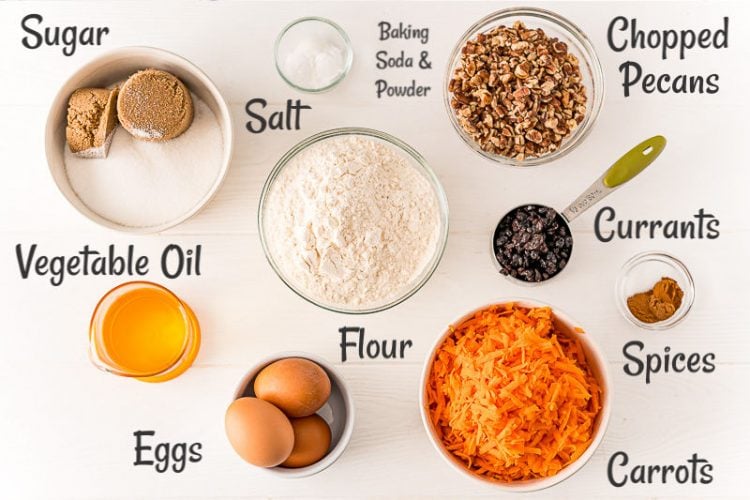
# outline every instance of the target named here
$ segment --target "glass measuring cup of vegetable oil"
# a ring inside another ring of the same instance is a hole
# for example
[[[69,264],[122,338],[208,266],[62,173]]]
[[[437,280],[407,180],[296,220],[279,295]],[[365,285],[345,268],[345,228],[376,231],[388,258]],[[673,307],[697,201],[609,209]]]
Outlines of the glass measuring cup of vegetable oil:
[[[97,305],[92,316],[89,335],[89,352],[92,362],[99,368],[108,372],[148,382],[162,382],[175,378],[189,368],[196,356],[200,345],[200,330],[198,322],[190,307],[165,287],[147,281],[135,281],[122,284],[107,292]]]

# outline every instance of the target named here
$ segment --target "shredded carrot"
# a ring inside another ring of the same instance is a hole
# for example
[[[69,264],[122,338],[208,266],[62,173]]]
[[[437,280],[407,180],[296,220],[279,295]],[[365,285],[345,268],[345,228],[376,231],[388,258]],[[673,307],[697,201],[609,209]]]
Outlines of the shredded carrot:
[[[600,406],[602,391],[586,360],[586,356],[579,339],[574,337],[583,331],[565,332],[556,323],[551,308],[525,308],[512,303],[485,308],[455,327],[438,349],[433,362],[426,390],[428,408],[433,426],[447,450],[473,472],[496,481],[507,482],[552,476],[581,456],[591,443]]]

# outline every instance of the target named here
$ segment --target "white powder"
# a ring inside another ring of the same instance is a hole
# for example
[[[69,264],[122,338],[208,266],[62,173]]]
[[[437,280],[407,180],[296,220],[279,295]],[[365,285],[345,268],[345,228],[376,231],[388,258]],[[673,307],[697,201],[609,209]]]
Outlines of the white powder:
[[[437,195],[429,182],[415,167],[412,159],[390,145],[368,136],[347,135],[330,138],[314,144],[292,159],[274,181],[267,198],[264,217],[264,232],[269,250],[278,267],[291,284],[317,302],[349,309],[370,309],[398,299],[419,278],[435,253],[441,225]]]
[[[120,126],[116,129],[107,158],[90,159],[77,157],[65,147],[65,162],[67,175],[72,188],[87,207],[99,215],[118,224],[134,227],[147,227],[159,225],[177,219],[191,210],[210,190],[218,176],[222,165],[223,143],[220,125],[215,115],[203,101],[192,95],[194,106],[194,119],[188,130],[176,138],[165,142],[148,142],[136,139]]]
[[[349,50],[347,42],[337,28],[327,22],[309,19],[302,22],[298,22],[284,32],[277,49],[277,62],[282,73],[287,80],[298,87],[308,90],[318,90],[328,87],[344,74],[347,69]]]
[[[139,138],[146,139],[160,139],[164,134],[160,131],[156,130],[152,128],[146,129],[133,128],[130,132],[135,136]]]
[[[345,48],[334,41],[320,38],[315,38],[304,40],[294,47],[291,52],[285,55],[282,61],[282,70],[285,76],[297,86],[307,89],[317,89],[324,88],[330,85],[344,72],[346,64]]]

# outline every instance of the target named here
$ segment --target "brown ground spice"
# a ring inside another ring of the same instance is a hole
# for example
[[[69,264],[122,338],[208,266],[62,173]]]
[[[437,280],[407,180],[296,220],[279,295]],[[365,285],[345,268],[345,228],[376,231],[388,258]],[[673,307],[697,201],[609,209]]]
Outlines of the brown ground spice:
[[[627,305],[632,314],[639,320],[645,323],[653,323],[666,320],[672,316],[679,308],[683,300],[684,293],[676,281],[672,278],[664,277],[650,290],[635,294],[627,299]]]

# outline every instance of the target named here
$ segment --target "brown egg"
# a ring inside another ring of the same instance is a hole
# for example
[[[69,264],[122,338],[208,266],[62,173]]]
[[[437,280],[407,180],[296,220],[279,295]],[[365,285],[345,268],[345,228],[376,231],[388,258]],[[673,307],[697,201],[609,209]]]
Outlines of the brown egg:
[[[254,390],[257,397],[269,402],[281,409],[290,417],[298,418],[312,415],[322,407],[329,398],[331,390],[330,379],[324,370],[314,362],[301,358],[287,358],[275,362],[264,368],[257,376],[254,383]]]
[[[285,461],[291,454],[294,444],[294,432],[290,422],[283,412],[270,403],[257,398],[243,397],[232,402],[225,413],[225,431],[232,446],[239,456],[253,465],[264,467],[274,467]]]
[[[294,445],[291,455],[280,465],[284,467],[295,468],[304,467],[315,463],[325,456],[328,451],[331,441],[331,432],[329,426],[319,415],[315,414],[310,416],[301,418],[291,419],[291,423],[294,431]]]

